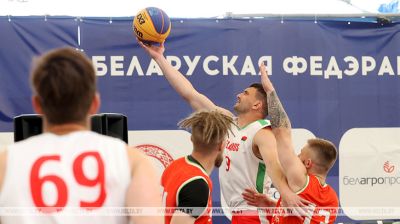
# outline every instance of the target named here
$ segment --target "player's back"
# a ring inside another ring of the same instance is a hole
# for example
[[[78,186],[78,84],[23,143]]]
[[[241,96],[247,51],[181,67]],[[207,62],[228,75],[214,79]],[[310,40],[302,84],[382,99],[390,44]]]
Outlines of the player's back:
[[[209,188],[208,204],[205,212],[200,215],[196,220],[195,223],[212,223],[210,212],[211,212],[212,202],[212,182],[205,170],[199,165],[189,159],[189,156],[187,156],[176,160],[171,164],[167,167],[163,173],[161,183],[164,189],[165,204],[168,209],[172,209],[177,207],[178,201],[177,197],[181,189],[189,182],[193,180],[200,179],[205,180]],[[165,223],[168,224],[171,222],[172,216],[167,214],[165,217]]]
[[[283,216],[275,215],[272,220],[272,223],[292,223],[290,224],[302,223],[306,224],[311,223],[315,224],[326,223],[334,223],[336,218],[339,201],[336,193],[332,187],[326,184],[322,185],[316,176],[309,174],[307,178],[307,183],[305,187],[297,193],[301,197],[313,203],[308,206],[312,208],[308,215],[304,220],[300,220],[300,219],[292,215]],[[281,199],[278,202],[278,207],[280,207]]]
[[[48,213],[44,216],[24,216],[24,210],[19,210],[22,216],[4,216],[0,219],[2,224],[37,223],[72,223],[76,224],[85,223],[128,223],[128,218],[123,216],[91,216],[90,212],[100,213],[108,207],[125,207],[126,194],[131,178],[130,166],[125,143],[117,139],[101,135],[88,131],[79,131],[64,135],[57,135],[49,133],[42,134],[12,145],[8,147],[6,169],[2,188],[0,194],[0,206],[6,207],[25,208],[43,209],[56,207],[63,212],[56,212],[49,210],[43,210]],[[82,212],[84,216],[76,216]]]

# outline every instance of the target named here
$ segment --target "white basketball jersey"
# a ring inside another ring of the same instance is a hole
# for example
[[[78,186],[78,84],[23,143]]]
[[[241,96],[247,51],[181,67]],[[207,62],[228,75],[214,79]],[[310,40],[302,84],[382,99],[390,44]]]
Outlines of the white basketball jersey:
[[[225,166],[223,164],[219,170],[219,175],[221,190],[226,203],[232,210],[239,209],[252,210],[256,210],[255,207],[247,205],[246,201],[243,199],[242,194],[246,188],[254,189],[263,194],[271,185],[271,180],[266,174],[265,165],[263,161],[255,156],[252,149],[253,139],[256,133],[261,129],[270,125],[269,120],[259,120],[249,124],[243,128],[233,127],[234,135],[230,134],[228,140],[225,150],[224,162]]]
[[[64,135],[58,135],[47,133],[32,137],[8,147],[7,156],[7,166],[3,184],[0,194],[0,207],[13,207],[20,210],[20,215],[0,217],[1,224],[26,224],[30,223],[53,224],[71,223],[78,224],[98,223],[117,224],[128,223],[128,218],[124,216],[89,215],[95,213],[100,214],[108,207],[125,207],[126,194],[131,178],[131,171],[125,143],[120,140],[88,131],[78,131]],[[56,212],[49,210],[41,210],[49,213],[38,216],[27,216],[24,207],[36,211],[40,208],[44,209],[57,207],[62,212]],[[69,213],[72,209],[75,213]]]

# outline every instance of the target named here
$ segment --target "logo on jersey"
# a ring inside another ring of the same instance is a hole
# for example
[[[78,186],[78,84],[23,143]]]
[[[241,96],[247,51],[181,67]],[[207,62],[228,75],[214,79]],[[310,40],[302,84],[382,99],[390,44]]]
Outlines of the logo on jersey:
[[[386,161],[384,164],[383,168],[386,173],[391,173],[393,172],[395,167],[393,166],[395,165],[390,165],[389,161]]]
[[[246,141],[247,140],[247,136],[242,136],[241,141]]]
[[[239,150],[240,144],[238,143],[230,142],[228,139],[226,149],[230,151],[238,152],[237,151]]]

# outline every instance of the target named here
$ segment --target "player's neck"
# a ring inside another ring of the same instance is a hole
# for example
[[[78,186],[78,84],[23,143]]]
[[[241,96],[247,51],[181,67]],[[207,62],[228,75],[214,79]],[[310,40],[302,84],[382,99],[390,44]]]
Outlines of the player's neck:
[[[242,128],[253,122],[263,118],[261,118],[259,117],[254,114],[250,113],[244,113],[242,114],[238,114],[238,124],[239,128]]]
[[[321,185],[325,185],[326,183],[326,175],[323,175],[314,173],[311,175],[314,175],[319,181]]]
[[[88,130],[88,125],[87,125],[84,123],[69,123],[65,124],[57,125],[50,124],[46,122],[44,122],[44,132],[49,132],[58,135],[63,135],[68,134],[72,132],[86,130]]]
[[[215,165],[215,159],[213,160],[211,160],[209,156],[205,156],[199,153],[194,152],[190,155],[199,163],[200,163],[203,168],[204,168],[208,175],[210,175]]]

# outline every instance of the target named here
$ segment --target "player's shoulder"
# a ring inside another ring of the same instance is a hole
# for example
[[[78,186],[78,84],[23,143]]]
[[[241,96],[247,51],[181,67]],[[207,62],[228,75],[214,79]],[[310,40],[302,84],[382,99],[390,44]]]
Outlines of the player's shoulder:
[[[164,173],[171,172],[177,172],[185,170],[185,157],[182,157],[177,159],[172,162],[165,168]]]
[[[328,205],[329,203],[329,207],[333,207],[334,208],[339,206],[339,199],[335,190],[330,186],[328,186],[329,188],[329,190],[325,192],[323,199]]]
[[[43,134],[36,135],[28,138],[11,144],[7,146],[8,151],[12,153],[24,153],[24,151],[29,150],[31,150],[32,146],[39,145],[48,145],[47,142],[51,142],[51,134],[47,133],[41,133]]]
[[[335,207],[338,206],[339,202],[339,199],[335,190],[333,187],[326,183],[325,184],[321,186],[321,185],[319,181],[315,175],[309,174],[308,176],[310,180],[310,189],[311,191],[315,191],[315,193],[320,192],[320,193],[318,193],[319,196],[321,192],[322,190],[323,196],[323,200],[327,202],[333,206],[331,207]],[[312,184],[313,186],[313,187],[311,186]]]
[[[273,138],[273,139],[275,138],[271,128],[267,127],[264,127],[260,129],[256,132],[255,137],[258,138]]]
[[[191,198],[193,199],[199,197],[205,199],[206,203],[204,204],[207,204],[207,199],[209,194],[210,188],[209,183],[204,176],[190,175],[192,176],[188,176],[181,178],[182,179],[176,181],[176,185],[177,183],[179,197],[184,196],[185,199]],[[199,207],[199,205],[195,205],[194,207]],[[192,206],[187,206],[190,207]]]
[[[43,144],[43,142],[61,142],[66,141],[68,142],[81,141],[97,143],[101,142],[102,143],[117,143],[121,144],[126,145],[126,143],[119,139],[113,137],[102,135],[98,133],[87,130],[82,131],[77,131],[71,132],[67,134],[59,135],[53,133],[47,132],[43,133],[15,143],[8,146],[11,148],[25,148],[25,146],[30,145],[39,144]]]
[[[243,128],[241,129],[246,130],[251,130],[256,131],[260,129],[270,129],[271,124],[269,120],[267,119],[257,119],[259,120],[255,120],[249,123]]]
[[[254,121],[248,125],[249,127],[257,129],[264,128],[270,128],[271,125],[270,120],[266,119],[259,119]]]
[[[191,160],[189,155],[178,159],[173,162],[164,170],[163,175],[165,177],[172,178],[170,177],[176,178],[176,181],[180,181],[187,182],[192,181],[190,180],[201,178],[208,182],[207,180],[209,179],[208,175],[202,166],[194,161]]]
[[[339,199],[337,193],[333,187],[329,185],[327,186],[329,189],[328,194],[328,198],[330,198],[332,202],[333,205],[334,203],[336,207],[337,206],[339,205]]]
[[[270,127],[271,125],[271,123],[269,119],[260,119],[258,120],[257,121],[258,125],[262,126],[263,127]]]
[[[188,193],[185,195],[189,196],[193,196],[201,194],[201,196],[205,196],[207,197],[209,193],[209,185],[207,181],[204,177],[200,176],[194,176],[181,183],[181,184],[179,188],[181,189],[180,192],[184,192]]]
[[[184,156],[174,161],[168,168],[176,170],[176,172],[180,172],[186,176],[207,176],[207,174],[203,167],[195,160],[190,156]]]

